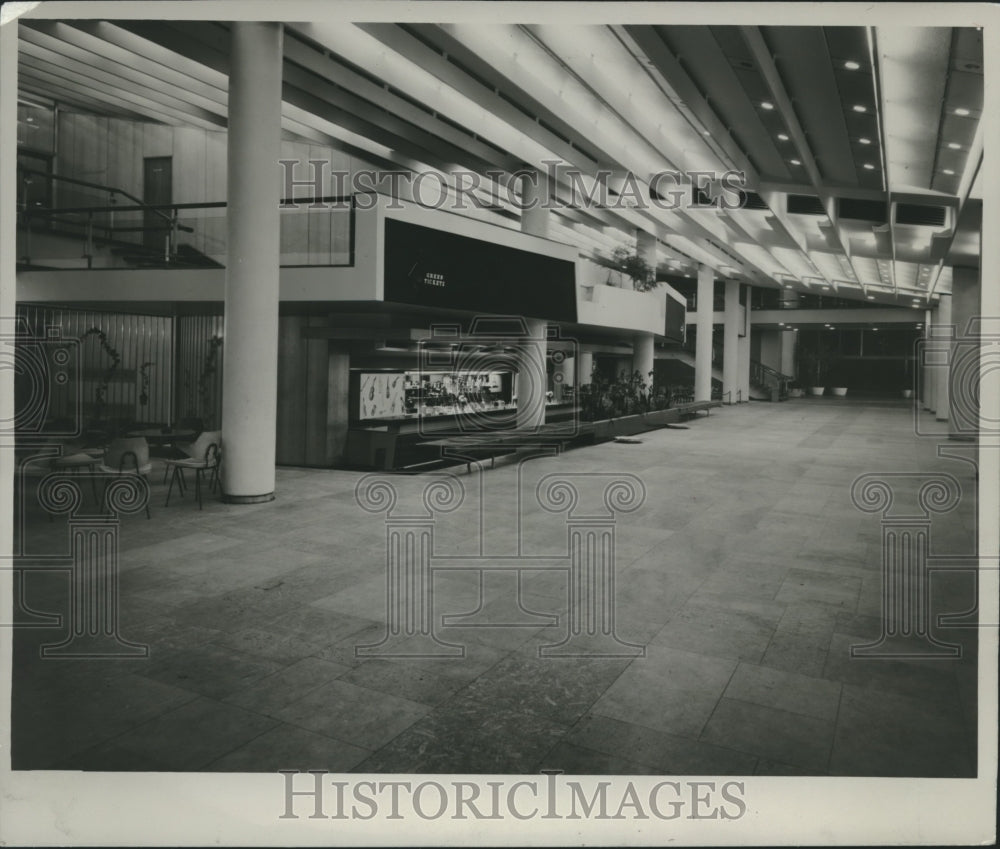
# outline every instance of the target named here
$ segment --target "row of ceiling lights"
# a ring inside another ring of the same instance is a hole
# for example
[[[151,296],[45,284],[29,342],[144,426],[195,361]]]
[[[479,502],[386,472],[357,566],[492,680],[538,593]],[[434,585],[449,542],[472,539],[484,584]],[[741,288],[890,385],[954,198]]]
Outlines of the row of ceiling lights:
[[[853,60],[846,60],[842,66],[847,70],[859,70],[861,65]],[[957,107],[952,112],[957,116],[966,117],[971,114],[969,109],[962,107]],[[855,113],[864,114],[869,110],[862,104],[853,104],[852,109]],[[774,110],[774,104],[769,101],[762,101],[759,106],[766,111]],[[786,133],[778,133],[777,137],[779,141],[786,142],[791,139]],[[947,146],[950,150],[960,150],[962,145],[951,141]],[[865,170],[874,171],[877,166],[867,161],[862,166]],[[862,145],[871,145],[871,139],[866,137],[859,137],[858,142]],[[790,158],[789,163],[796,166],[801,166],[801,160],[794,158]],[[951,169],[942,169],[945,175],[953,176],[955,172]]]

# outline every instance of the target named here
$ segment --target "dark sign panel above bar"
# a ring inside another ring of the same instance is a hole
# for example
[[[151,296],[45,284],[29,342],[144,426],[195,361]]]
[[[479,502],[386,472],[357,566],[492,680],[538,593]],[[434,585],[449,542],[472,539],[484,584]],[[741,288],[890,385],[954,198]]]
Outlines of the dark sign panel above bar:
[[[667,295],[666,299],[666,306],[664,336],[670,341],[683,342],[685,338],[686,308],[684,304]]]
[[[575,266],[573,262],[388,218],[385,223],[385,301],[440,308],[501,315],[515,314],[561,322],[576,322]]]

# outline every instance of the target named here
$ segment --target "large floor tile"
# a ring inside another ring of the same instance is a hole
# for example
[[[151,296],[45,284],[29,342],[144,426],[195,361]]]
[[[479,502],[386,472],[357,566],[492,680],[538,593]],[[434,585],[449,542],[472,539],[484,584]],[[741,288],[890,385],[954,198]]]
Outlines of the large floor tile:
[[[208,763],[245,744],[277,724],[274,720],[205,698],[199,698],[156,718],[88,752],[80,754],[77,759],[81,769],[103,769],[108,759],[121,762],[132,758],[136,764],[157,763],[161,771],[194,771],[204,768]]]
[[[357,686],[344,681],[335,680],[311,691],[305,696],[276,712],[275,716],[282,721],[368,749],[377,749],[399,734],[429,712],[430,708],[413,701]]]
[[[701,735],[703,741],[807,769],[812,775],[825,775],[827,771],[834,729],[834,722],[723,697]]]
[[[356,767],[356,772],[510,774],[537,773],[545,756],[566,732],[566,727],[539,715],[523,713],[466,699],[456,699],[435,710]]]
[[[697,737],[706,723],[737,665],[736,661],[651,645],[647,657],[633,661],[593,706],[592,713],[637,724],[668,733]]]
[[[370,751],[323,735],[310,732],[296,726],[281,724],[265,732],[207,765],[206,769],[210,771],[240,773],[255,772],[276,772],[280,770],[297,770],[304,773],[310,770],[323,770],[333,773],[346,772],[370,755]]]

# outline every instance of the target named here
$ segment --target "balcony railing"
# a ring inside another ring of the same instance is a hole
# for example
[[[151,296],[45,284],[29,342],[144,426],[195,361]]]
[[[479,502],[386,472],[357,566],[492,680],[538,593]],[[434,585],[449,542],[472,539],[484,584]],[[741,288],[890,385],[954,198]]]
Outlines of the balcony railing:
[[[227,254],[226,235],[226,202],[147,204],[120,189],[25,169],[18,172],[21,181],[49,180],[48,191],[29,193],[26,186],[18,195],[18,263],[21,268],[61,270],[105,268],[205,268],[225,266]],[[354,262],[355,201],[351,196],[297,198],[277,201],[280,211],[280,265],[285,266],[352,266]],[[22,201],[32,195],[59,199],[47,207]]]

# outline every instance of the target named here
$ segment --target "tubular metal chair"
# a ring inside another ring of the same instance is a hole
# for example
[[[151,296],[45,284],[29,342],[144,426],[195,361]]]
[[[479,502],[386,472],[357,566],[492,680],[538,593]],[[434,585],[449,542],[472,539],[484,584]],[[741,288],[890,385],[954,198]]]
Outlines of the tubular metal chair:
[[[166,506],[168,506],[175,479],[177,482],[179,491],[183,497],[186,486],[183,474],[184,468],[195,471],[195,487],[198,506],[202,510],[202,496],[201,491],[202,477],[207,470],[210,474],[209,480],[210,492],[214,492],[219,481],[219,469],[221,458],[221,431],[206,431],[200,435],[194,443],[178,447],[190,456],[180,459],[169,459],[165,461],[167,469],[171,471],[171,475],[167,493]]]
[[[99,471],[110,478],[131,475],[141,476],[147,479],[152,469],[149,454],[149,445],[144,437],[133,437],[113,440],[107,449],[103,457],[97,461],[97,467]],[[147,497],[144,509],[148,520],[151,516]],[[105,485],[105,494],[110,483],[110,479]]]

